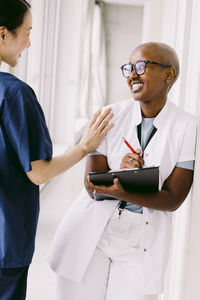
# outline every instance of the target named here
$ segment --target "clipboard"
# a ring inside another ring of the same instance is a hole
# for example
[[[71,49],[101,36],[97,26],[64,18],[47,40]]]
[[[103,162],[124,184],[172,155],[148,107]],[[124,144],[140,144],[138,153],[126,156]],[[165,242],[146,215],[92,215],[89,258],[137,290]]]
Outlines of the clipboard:
[[[148,193],[157,192],[159,189],[159,167],[153,167],[136,168],[130,169],[124,169],[116,171],[112,170],[108,172],[90,172],[89,177],[91,182],[96,185],[102,185],[109,186],[113,184],[113,179],[117,177],[125,190],[129,192],[144,193]],[[96,194],[96,200],[115,199],[111,197],[104,195]]]

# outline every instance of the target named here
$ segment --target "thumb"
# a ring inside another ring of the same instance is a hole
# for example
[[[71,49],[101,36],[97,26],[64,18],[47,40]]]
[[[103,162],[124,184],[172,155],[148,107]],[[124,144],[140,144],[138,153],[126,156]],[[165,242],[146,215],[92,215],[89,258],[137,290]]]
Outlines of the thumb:
[[[136,150],[137,154],[141,155],[142,154],[142,150],[140,149],[138,149]]]
[[[113,183],[119,185],[120,183],[118,177],[116,177],[113,179]]]

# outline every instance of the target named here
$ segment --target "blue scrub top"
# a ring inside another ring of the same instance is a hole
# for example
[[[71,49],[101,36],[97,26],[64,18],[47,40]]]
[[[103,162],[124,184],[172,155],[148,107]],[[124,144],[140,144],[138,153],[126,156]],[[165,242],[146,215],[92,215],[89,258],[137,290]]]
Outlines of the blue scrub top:
[[[28,85],[11,74],[0,72],[0,268],[6,268],[23,267],[29,265],[32,259],[34,250],[36,229],[38,220],[39,208],[39,187],[34,184],[30,181],[25,173],[31,170],[31,161],[45,159],[52,160],[52,145],[49,133],[46,124],[43,112],[38,102],[34,92]]]

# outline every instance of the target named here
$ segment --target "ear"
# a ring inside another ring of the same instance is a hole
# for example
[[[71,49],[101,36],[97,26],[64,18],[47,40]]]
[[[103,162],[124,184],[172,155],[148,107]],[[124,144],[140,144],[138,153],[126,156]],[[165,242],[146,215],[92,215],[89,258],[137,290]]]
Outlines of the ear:
[[[4,42],[6,34],[6,27],[2,26],[0,26],[0,44],[2,44]]]
[[[176,76],[176,69],[173,67],[171,67],[167,69],[165,73],[165,83],[169,84],[173,82],[175,80]]]

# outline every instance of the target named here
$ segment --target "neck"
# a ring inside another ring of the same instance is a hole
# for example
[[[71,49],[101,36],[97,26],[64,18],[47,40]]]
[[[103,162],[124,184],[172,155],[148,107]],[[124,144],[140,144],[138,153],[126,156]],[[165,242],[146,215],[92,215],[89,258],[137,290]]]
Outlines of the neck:
[[[156,102],[158,103],[146,102],[140,102],[140,105],[143,117],[148,118],[152,118],[156,117],[161,110],[164,106],[166,102],[167,99],[164,99],[166,100],[161,102],[163,103]]]

